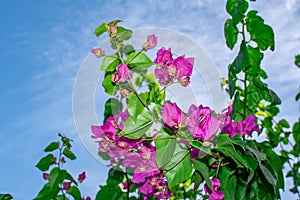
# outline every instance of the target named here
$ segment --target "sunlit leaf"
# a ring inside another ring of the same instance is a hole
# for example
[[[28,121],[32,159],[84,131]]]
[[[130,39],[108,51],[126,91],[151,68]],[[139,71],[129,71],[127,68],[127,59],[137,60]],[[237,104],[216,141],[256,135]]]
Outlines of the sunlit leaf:
[[[59,148],[59,142],[52,142],[43,150],[46,152],[51,152]]]
[[[156,150],[156,162],[159,168],[160,168],[166,165],[171,159],[174,153],[176,145],[176,139],[171,137],[170,135],[163,130],[162,130],[158,132],[154,141],[155,142]]]
[[[148,111],[144,110],[137,118],[136,120],[134,119],[130,116],[127,120],[124,125],[124,128],[121,133],[124,136],[131,139],[137,139],[144,135],[152,125],[153,124],[153,120],[151,115]]]
[[[236,43],[238,38],[238,34],[239,32],[237,27],[233,23],[231,19],[227,19],[227,21],[225,23],[224,28],[224,32],[226,40],[226,42],[227,46],[231,49],[233,49],[233,47],[234,47]]]
[[[42,158],[36,165],[36,167],[42,171],[47,171],[52,164],[54,164],[53,159],[54,161],[54,155],[52,154],[48,154],[48,155]]]

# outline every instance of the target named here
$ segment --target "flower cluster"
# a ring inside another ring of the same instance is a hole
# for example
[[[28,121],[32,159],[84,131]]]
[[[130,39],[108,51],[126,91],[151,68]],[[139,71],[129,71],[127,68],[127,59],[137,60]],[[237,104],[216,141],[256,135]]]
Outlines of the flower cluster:
[[[230,137],[234,137],[235,136],[239,133],[242,136],[249,135],[254,131],[258,131],[260,130],[258,125],[256,123],[256,119],[251,113],[245,120],[241,120],[237,122],[235,122],[231,120],[229,115],[230,115],[232,111],[231,107],[230,107],[223,118],[224,120],[222,131],[222,133],[228,133]]]
[[[213,140],[219,129],[222,128],[222,133],[228,133],[230,137],[234,137],[239,133],[241,136],[248,135],[254,131],[259,131],[259,127],[256,123],[256,119],[253,115],[249,115],[246,119],[235,122],[230,119],[231,107],[227,107],[227,112],[214,116],[212,114],[212,110],[208,107],[202,105],[196,106],[192,104],[188,111],[188,117],[182,112],[176,103],[172,104],[166,101],[161,113],[163,122],[171,128],[178,130],[187,126],[189,131],[194,138],[199,139],[203,141],[209,141]]]
[[[114,116],[108,117],[105,124],[101,126],[92,126],[92,130],[93,134],[92,138],[99,138],[103,139],[99,141],[99,151],[106,153],[111,157],[111,165],[115,165],[117,163],[122,163],[123,166],[132,168],[134,171],[132,182],[142,186],[137,189],[142,193],[143,193],[146,199],[151,196],[155,196],[159,199],[165,199],[171,196],[171,192],[167,187],[167,183],[163,177],[162,171],[157,167],[155,159],[155,148],[150,144],[139,139],[129,139],[123,136],[116,134],[124,128],[124,123],[129,116],[128,112],[127,110]]]
[[[185,87],[189,85],[190,83],[190,77],[192,73],[194,62],[194,58],[185,58],[184,56],[180,56],[175,59],[173,59],[171,49],[167,49],[167,51],[163,46],[162,48],[158,50],[156,59],[154,61],[155,65],[156,63],[156,68],[154,72],[156,77],[161,85],[165,85],[165,86],[177,80]]]
[[[167,182],[165,181],[162,173],[160,169],[158,169],[155,159],[156,157],[155,148],[150,144],[144,143],[142,147],[136,152],[129,153],[123,161],[122,164],[127,167],[133,168],[134,170],[132,181],[137,184],[142,184],[138,189],[141,193],[143,193],[146,199],[149,197],[153,196],[159,199],[166,199],[171,196],[171,193],[167,186]]]
[[[126,153],[130,151],[131,151],[132,148],[137,148],[140,144],[141,140],[134,140],[126,138],[127,137],[117,135],[118,131],[123,129],[125,121],[126,121],[129,116],[127,109],[126,111],[120,113],[114,116],[111,116],[107,118],[106,123],[100,126],[91,126],[93,135],[92,138],[97,139],[95,138],[99,138],[103,139],[98,142],[99,146],[99,151],[102,152],[106,153],[110,156],[112,160],[111,159],[112,164],[117,163],[118,160],[128,154]]]

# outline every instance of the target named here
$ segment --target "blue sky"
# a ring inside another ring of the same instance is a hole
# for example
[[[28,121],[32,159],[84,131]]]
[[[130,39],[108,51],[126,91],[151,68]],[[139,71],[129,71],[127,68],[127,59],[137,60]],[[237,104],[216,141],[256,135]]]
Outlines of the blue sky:
[[[52,140],[56,140],[57,133],[61,132],[74,139],[74,150],[79,158],[70,167],[74,175],[87,170],[87,180],[82,186],[84,194],[94,196],[98,186],[105,181],[107,168],[100,163],[89,154],[79,139],[73,119],[72,106],[72,97],[73,85],[80,66],[91,49],[104,39],[104,37],[96,38],[93,34],[94,28],[104,22],[108,22],[114,19],[121,19],[125,22],[121,25],[129,28],[154,27],[168,28],[183,33],[192,38],[202,46],[212,58],[219,70],[222,76],[226,76],[226,67],[233,59],[236,54],[236,49],[232,52],[226,47],[223,35],[223,25],[228,16],[225,11],[225,1],[214,0],[206,1],[181,0],[181,1],[137,0],[127,1],[118,0],[102,1],[91,0],[87,1],[80,0],[40,1],[29,0],[25,2],[20,0],[1,1],[0,12],[0,22],[1,26],[0,37],[0,83],[0,107],[1,111],[0,120],[0,157],[1,161],[0,170],[0,193],[11,193],[17,199],[33,199],[44,183],[40,173],[34,166],[43,155],[42,149]],[[280,117],[286,118],[293,123],[299,115],[299,105],[293,100],[300,83],[300,71],[292,65],[294,55],[300,53],[300,44],[299,40],[300,32],[300,6],[298,0],[273,0],[271,1],[259,1],[251,4],[274,29],[276,37],[275,52],[266,52],[263,66],[269,74],[268,82],[271,88],[275,90],[282,99],[281,112]],[[288,198],[293,199],[289,194],[285,194]]]

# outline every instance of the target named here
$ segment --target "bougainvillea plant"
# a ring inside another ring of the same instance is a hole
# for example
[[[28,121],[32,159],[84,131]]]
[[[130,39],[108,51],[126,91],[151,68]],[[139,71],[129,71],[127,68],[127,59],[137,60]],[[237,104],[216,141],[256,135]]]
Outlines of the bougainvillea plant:
[[[274,34],[272,29],[255,10],[248,10],[249,4],[247,0],[228,0],[226,6],[230,18],[225,21],[224,32],[227,46],[232,50],[240,40],[239,54],[228,67],[228,78],[224,78],[222,84],[232,100],[219,114],[207,105],[191,105],[186,113],[174,102],[167,98],[168,87],[175,84],[179,87],[189,87],[194,66],[194,58],[182,55],[175,57],[170,46],[157,47],[159,39],[154,33],[145,37],[145,41],[136,49],[126,41],[132,37],[132,31],[119,25],[123,21],[119,20],[101,24],[95,31],[96,37],[107,33],[114,53],[107,55],[101,47],[90,50],[101,62],[101,69],[106,73],[102,82],[103,89],[110,97],[105,103],[103,124],[91,126],[92,138],[99,144],[98,152],[100,157],[108,162],[110,169],[106,184],[101,186],[95,200],[107,199],[111,200],[126,199],[207,199],[211,200],[226,199],[262,199],[269,200],[280,199],[280,190],[284,189],[283,167],[286,162],[290,166],[290,170],[285,176],[293,178],[294,187],[289,190],[300,197],[299,186],[300,121],[296,122],[289,132],[290,125],[283,118],[276,123],[275,118],[279,111],[278,105],[282,102],[276,94],[264,81],[268,76],[260,66],[265,51],[274,49]],[[62,155],[74,160],[74,155],[70,150],[70,140],[61,135],[62,143],[51,143],[44,151],[49,152],[59,149],[59,157],[49,154],[37,164],[47,182],[36,198],[67,199],[67,194],[75,199],[83,199],[76,185],[85,179],[85,173],[80,174],[77,181],[61,166],[65,162]],[[253,134],[257,135],[266,134],[267,139],[262,142],[257,142]],[[157,50],[155,59],[149,59],[147,52]],[[295,65],[300,66],[300,56],[296,56]],[[277,146],[281,147],[280,156],[274,150]],[[285,149],[286,145],[292,145],[290,152]],[[55,166],[48,175],[49,166]],[[300,95],[298,93],[295,100],[299,100]]]
[[[87,173],[83,172],[79,174],[76,181],[71,174],[64,168],[64,164],[69,160],[71,161],[76,159],[75,154],[71,150],[72,145],[71,144],[72,140],[61,134],[57,134],[59,135],[61,141],[51,142],[44,150],[47,154],[35,166],[42,172],[42,176],[46,183],[40,191],[35,199],[36,200],[56,199],[57,200],[67,200],[71,198],[78,200],[91,200],[90,196],[85,198],[81,195],[78,185],[84,181]],[[56,155],[53,153],[56,152]]]

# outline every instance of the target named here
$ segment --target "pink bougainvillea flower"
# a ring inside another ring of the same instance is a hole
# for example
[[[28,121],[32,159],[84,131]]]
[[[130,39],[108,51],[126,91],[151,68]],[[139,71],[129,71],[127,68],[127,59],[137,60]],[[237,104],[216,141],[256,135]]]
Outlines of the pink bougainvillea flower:
[[[147,51],[148,50],[155,48],[157,44],[157,36],[154,34],[152,34],[147,37],[147,42],[145,42],[142,46],[143,50]]]
[[[156,176],[150,177],[144,182],[140,188],[138,188],[139,192],[143,193],[144,195],[144,199],[148,199],[150,197],[154,197],[158,199],[170,199],[168,198],[172,195],[170,191],[167,186],[167,182],[164,180],[163,176],[159,175],[160,176]]]
[[[163,46],[162,48],[158,50],[156,59],[154,61],[155,64],[161,66],[168,66],[172,64],[173,64],[174,60],[173,60],[171,51],[170,47],[167,51]]]
[[[117,125],[115,120],[112,116],[107,119],[106,123],[101,126],[96,126],[92,125],[91,127],[93,135],[92,138],[105,138],[105,136],[109,133],[113,135],[115,135],[117,131]]]
[[[171,76],[170,75],[167,67],[163,66],[163,67],[156,68],[154,71],[155,76],[158,80],[158,82],[162,85],[166,85],[172,82],[173,81],[173,77]]]
[[[203,141],[212,140],[218,130],[220,125],[218,120],[213,116],[211,114],[211,109],[208,107],[204,107],[201,105],[198,107],[192,104],[189,109],[189,118],[188,129],[192,135],[196,138],[199,138],[203,140]]]
[[[258,125],[256,123],[256,119],[253,114],[250,114],[245,120],[241,120],[238,124],[239,132],[241,135],[248,135],[254,131],[258,131],[260,130]]]
[[[220,188],[221,184],[219,179],[217,178],[212,178],[214,179],[210,179],[210,181],[212,185],[212,189],[210,189],[205,183],[204,188],[205,192],[209,194],[209,200],[222,200],[224,198],[224,194],[220,191]]]
[[[184,56],[180,56],[175,59],[174,64],[176,67],[176,77],[179,81],[182,77],[187,76],[191,76],[193,68],[194,62],[194,58],[185,58]]]
[[[187,126],[188,120],[188,116],[187,118],[177,105],[176,103],[172,104],[168,102],[166,102],[164,106],[161,115],[162,113],[162,118],[165,124],[166,124],[170,127],[178,129],[182,128]]]
[[[94,54],[95,54],[96,57],[99,58],[105,55],[104,49],[103,51],[101,48],[97,48],[89,50]]]
[[[112,79],[113,82],[123,82],[127,81],[128,78],[132,78],[132,74],[129,70],[127,66],[127,65],[122,63],[122,64],[119,65],[118,68],[117,74],[113,74]]]
[[[256,123],[256,119],[251,113],[245,120],[241,120],[237,122],[231,121],[224,126],[222,130],[222,133],[228,133],[230,137],[234,137],[235,136],[239,133],[242,135],[240,136],[248,135],[252,133],[254,131],[258,131],[260,130],[258,125]]]
[[[49,174],[47,173],[43,173],[43,179],[47,180],[49,176]]]
[[[85,172],[83,172],[80,174],[79,175],[77,180],[81,183],[85,180],[86,176]]]
[[[68,190],[71,186],[71,182],[63,182],[62,190]]]

